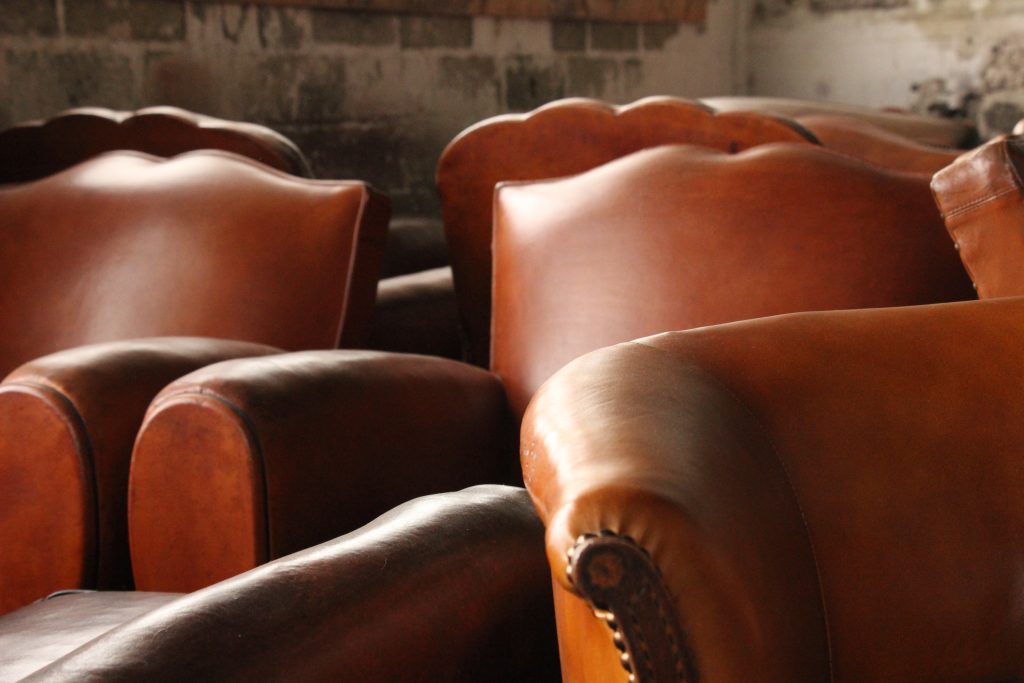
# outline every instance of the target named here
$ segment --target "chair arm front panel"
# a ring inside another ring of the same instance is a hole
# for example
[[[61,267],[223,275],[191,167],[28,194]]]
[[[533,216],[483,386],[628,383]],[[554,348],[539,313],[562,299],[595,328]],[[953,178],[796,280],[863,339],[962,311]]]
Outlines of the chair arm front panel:
[[[148,404],[161,389],[175,379],[201,367],[226,359],[277,353],[277,349],[252,343],[196,338],[150,338],[85,346],[43,357],[14,370],[0,385],[0,480],[4,483],[0,502],[0,539],[5,550],[0,555],[0,612],[4,612],[60,589],[78,587],[124,588],[132,585],[128,558],[125,502],[131,448]]]
[[[468,365],[434,357],[351,351],[299,352],[212,366],[173,383],[152,403],[134,451],[129,492],[129,520],[135,581],[142,590],[193,590],[348,531],[412,497],[478,483],[509,481],[514,466],[507,409],[502,388],[495,376]]]
[[[639,680],[663,680],[664,671],[644,659],[659,660],[659,649],[675,649],[676,669],[697,681],[819,681],[827,678],[826,635],[812,550],[787,476],[761,426],[749,411],[709,375],[662,352],[633,343],[595,352],[573,362],[541,389],[528,410],[522,429],[523,476],[546,525],[549,562],[559,588],[583,593],[593,607],[611,618]],[[578,633],[564,633],[566,624],[581,624],[577,599],[563,595],[559,615],[566,680],[609,680],[607,651],[613,647],[612,632],[584,625]],[[624,585],[618,606],[609,591],[595,600],[593,588],[613,588],[619,577]],[[668,602],[665,618],[657,617],[661,601]],[[589,569],[576,567],[589,554]],[[651,586],[661,574],[664,587]],[[666,629],[665,619],[677,622]],[[639,621],[632,634],[628,625]]]

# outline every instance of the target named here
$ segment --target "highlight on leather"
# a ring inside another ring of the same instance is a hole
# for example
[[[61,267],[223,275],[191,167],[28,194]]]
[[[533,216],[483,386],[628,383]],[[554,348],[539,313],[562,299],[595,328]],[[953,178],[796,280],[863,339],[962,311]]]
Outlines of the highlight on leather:
[[[970,274],[980,299],[1024,295],[1024,183],[1021,179],[1021,172],[1024,167],[1024,138],[1002,136],[961,157],[935,175],[931,186],[936,200],[965,267]]]
[[[218,149],[246,156],[273,168],[301,177],[312,177],[310,166],[304,155],[291,140],[271,129],[258,124],[224,120],[169,106],[160,106],[131,111],[120,111],[97,107],[71,108],[45,120],[28,121],[0,131],[0,184],[32,181],[58,172],[104,152],[118,150],[131,150],[167,157],[198,149]]]
[[[793,121],[752,112],[718,113],[698,102],[668,97],[649,97],[621,107],[594,100],[573,98],[555,101],[526,114],[503,115],[479,122],[459,134],[442,153],[437,170],[445,231],[449,245],[461,319],[468,338],[471,362],[484,366],[488,365],[490,332],[492,205],[495,184],[503,181],[532,180],[560,177],[582,172],[638,150],[669,143],[688,143],[734,152],[770,142],[816,143],[814,135]]]
[[[520,416],[536,389],[562,365],[590,350],[651,334],[796,311],[911,305],[974,298],[973,291],[933,201],[926,176],[895,172],[859,162],[815,145],[763,145],[734,155],[696,146],[669,146],[641,151],[568,179],[504,184],[496,191],[495,212],[492,368],[503,378],[512,408]]]

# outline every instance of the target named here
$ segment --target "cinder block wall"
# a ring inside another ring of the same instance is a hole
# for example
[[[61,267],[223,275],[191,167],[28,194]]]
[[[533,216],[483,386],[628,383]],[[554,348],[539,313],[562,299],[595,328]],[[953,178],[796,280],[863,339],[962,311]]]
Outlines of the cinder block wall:
[[[103,106],[126,109],[166,103],[217,116],[265,123],[294,139],[310,157],[318,176],[366,178],[393,197],[399,215],[437,215],[437,201],[433,177],[436,160],[444,145],[463,128],[480,119],[508,111],[524,111],[555,98],[579,94],[623,103],[653,93],[694,97],[733,92],[743,81],[736,58],[745,8],[744,0],[712,0],[706,25],[628,24],[396,15],[177,0],[1,0],[0,5],[0,126],[47,116],[71,106]]]
[[[985,137],[1008,131],[1024,114],[1024,7],[1021,0],[754,0],[748,35],[749,91],[753,93],[843,101],[876,106],[894,105],[920,111],[960,110],[976,120]]]

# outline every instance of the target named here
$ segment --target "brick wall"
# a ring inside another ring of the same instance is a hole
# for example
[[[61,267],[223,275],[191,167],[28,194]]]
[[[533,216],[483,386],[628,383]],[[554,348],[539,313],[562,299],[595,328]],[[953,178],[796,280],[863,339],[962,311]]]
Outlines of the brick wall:
[[[741,81],[736,58],[742,0],[713,0],[705,26],[395,15],[176,0],[3,0],[0,4],[0,126],[53,114],[67,107],[92,105],[128,109],[157,104],[172,104],[216,116],[262,122],[291,137],[307,153],[320,177],[356,177],[370,180],[393,197],[398,215],[434,215],[438,209],[432,173],[440,150],[460,130],[481,118],[508,111],[524,111],[557,97],[580,95],[625,102],[653,93],[694,97],[733,92]]]

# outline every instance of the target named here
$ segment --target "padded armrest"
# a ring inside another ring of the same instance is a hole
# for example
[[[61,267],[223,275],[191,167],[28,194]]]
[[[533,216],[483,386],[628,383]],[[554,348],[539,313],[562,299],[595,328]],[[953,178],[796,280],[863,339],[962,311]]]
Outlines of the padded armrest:
[[[693,655],[677,657],[709,681],[1011,680],[1019,670],[1024,618],[1019,610],[1002,607],[1017,604],[1024,556],[1024,469],[1020,466],[1024,443],[1024,298],[899,308],[795,314],[660,335],[596,353],[569,366],[543,389],[523,426],[524,471],[548,527],[549,554],[558,575],[576,535],[610,530],[620,561],[578,567],[605,538],[599,535],[576,546],[569,568],[576,590],[590,598],[618,582],[642,597],[660,573],[678,632],[651,650],[673,652],[672,643],[689,643]],[[631,570],[627,534],[651,554],[649,575]],[[641,620],[656,632],[654,616]]]
[[[174,382],[152,403],[133,455],[128,511],[136,585],[142,590],[193,590],[350,530],[411,497],[477,484],[508,481],[515,462],[504,392],[496,376],[471,366],[435,357],[352,351],[313,351],[214,365]]]
[[[252,343],[182,337],[141,339],[91,345],[52,354],[26,364],[13,371],[0,386],[0,480],[5,488],[0,500],[0,602],[0,614],[59,589],[74,587],[125,588],[132,583],[128,561],[125,501],[131,449],[148,403],[167,383],[198,368],[225,359],[280,352],[274,348]]]
[[[523,490],[497,486],[483,486],[411,501],[346,536],[271,563],[172,602],[130,622],[57,661],[26,681],[170,681],[193,680],[244,681],[558,681],[550,589],[542,549],[542,530]]]
[[[609,620],[641,680],[676,680],[668,675],[682,667],[696,681],[690,651],[697,652],[701,680],[824,681],[824,627],[812,553],[787,476],[757,420],[719,383],[695,366],[680,363],[662,351],[633,343],[590,353],[567,366],[540,390],[527,412],[522,429],[523,476],[547,527],[547,551],[555,581],[582,595]],[[610,633],[590,628],[564,596],[562,621],[574,621],[577,633],[560,635],[568,680],[581,680],[609,666]],[[665,591],[649,588],[660,583],[663,575]],[[678,612],[680,621],[668,627]]]

